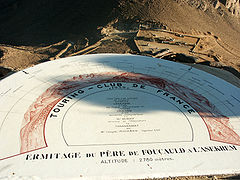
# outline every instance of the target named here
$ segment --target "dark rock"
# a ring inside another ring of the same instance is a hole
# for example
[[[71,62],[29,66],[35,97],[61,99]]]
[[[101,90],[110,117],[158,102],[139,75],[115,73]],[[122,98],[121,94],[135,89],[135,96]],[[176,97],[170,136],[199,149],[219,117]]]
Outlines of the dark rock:
[[[2,58],[4,54],[4,53],[0,48],[0,58]]]
[[[2,78],[11,72],[14,72],[12,70],[7,68],[3,67],[0,66],[0,78]]]
[[[188,56],[184,54],[180,53],[177,53],[171,56],[173,58],[171,59],[172,58],[168,59],[171,60],[178,62],[189,63],[196,63],[196,58],[191,56]]]

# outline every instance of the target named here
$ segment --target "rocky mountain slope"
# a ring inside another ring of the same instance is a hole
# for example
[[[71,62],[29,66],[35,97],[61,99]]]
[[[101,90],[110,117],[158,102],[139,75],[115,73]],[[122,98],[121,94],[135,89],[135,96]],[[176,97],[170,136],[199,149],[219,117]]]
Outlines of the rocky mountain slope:
[[[239,16],[240,14],[240,4],[239,0],[220,0],[221,3],[224,4],[227,9],[234,15]],[[215,3],[217,3],[216,1]]]
[[[137,31],[140,25],[145,25],[169,30],[170,31],[195,35],[210,35],[217,39],[225,50],[233,56],[224,58],[223,63],[226,66],[232,67],[240,72],[240,27],[239,0],[83,0],[79,1],[73,0],[43,0],[39,1],[25,0],[0,0],[0,65],[6,69],[17,70],[28,67],[41,62],[61,57],[65,57],[74,54],[87,48],[89,49],[108,34],[105,30],[124,33],[132,31]],[[133,41],[134,36],[121,36],[119,41],[104,39],[104,43],[99,43],[102,47],[89,53],[113,52],[118,53],[138,53]]]

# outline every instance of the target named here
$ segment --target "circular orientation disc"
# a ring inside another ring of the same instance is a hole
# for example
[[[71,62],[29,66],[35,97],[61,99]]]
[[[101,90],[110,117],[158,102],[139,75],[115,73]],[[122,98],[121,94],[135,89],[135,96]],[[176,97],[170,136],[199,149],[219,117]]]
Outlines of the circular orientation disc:
[[[148,57],[129,55],[102,54],[71,57],[38,65],[11,75],[0,82],[0,162],[1,168],[0,177],[15,176],[35,176],[43,178],[119,178],[150,178],[176,176],[240,173],[240,164],[238,160],[240,156],[240,89],[214,76],[186,65]]]

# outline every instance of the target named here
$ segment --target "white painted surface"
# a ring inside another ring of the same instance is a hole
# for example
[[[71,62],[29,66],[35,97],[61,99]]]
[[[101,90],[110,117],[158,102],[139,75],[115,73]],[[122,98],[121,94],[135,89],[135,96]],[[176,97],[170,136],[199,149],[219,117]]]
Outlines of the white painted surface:
[[[175,176],[240,173],[240,163],[235,160],[240,158],[240,89],[212,75],[188,66],[163,60],[140,56],[128,55],[102,54],[71,57],[41,64],[14,74],[0,81],[0,177],[6,177],[10,175],[46,178],[115,178],[147,178]]]

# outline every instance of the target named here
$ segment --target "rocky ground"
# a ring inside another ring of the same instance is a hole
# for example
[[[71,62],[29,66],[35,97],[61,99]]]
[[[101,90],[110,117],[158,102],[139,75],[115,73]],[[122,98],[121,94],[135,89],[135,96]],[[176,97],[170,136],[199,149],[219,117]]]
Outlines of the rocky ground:
[[[153,40],[159,39],[158,35],[152,36],[158,30],[170,32],[181,37],[190,36],[198,38],[198,40],[194,45],[195,51],[189,50],[181,50],[179,43],[170,46],[171,54],[161,55],[161,58],[179,62],[188,63],[195,65],[205,65],[220,69],[217,73],[221,77],[229,79],[224,73],[225,69],[234,75],[230,78],[240,77],[240,5],[239,0],[83,0],[79,1],[73,0],[43,0],[39,1],[25,0],[0,0],[0,78],[8,74],[44,62],[58,59],[64,57],[95,53],[124,53],[137,54],[151,56],[156,56],[156,52],[142,49],[137,40],[140,31],[146,31],[140,36],[144,36],[144,41],[149,44],[149,48],[153,46],[163,51],[165,43],[159,42],[151,44]],[[210,176],[204,178],[216,179],[221,177]],[[165,38],[169,38],[172,35],[166,35]],[[200,68],[207,70],[207,68]]]
[[[46,0],[35,2],[28,0],[0,0],[0,7],[3,13],[0,14],[0,58],[1,76],[11,71],[17,71],[34,65],[43,62],[69,56],[93,53],[129,53],[146,55],[146,53],[140,51],[137,47],[134,41],[140,26],[150,29],[157,28],[179,33],[200,36],[212,35],[221,47],[217,47],[205,38],[200,47],[205,48],[209,56],[214,55],[218,59],[215,61],[211,61],[207,58],[200,63],[207,65],[224,69],[229,71],[239,78],[240,64],[240,27],[239,0],[160,0],[118,0],[92,1],[94,0],[74,1],[54,0],[50,2]],[[168,58],[169,60],[182,61],[181,58]]]

